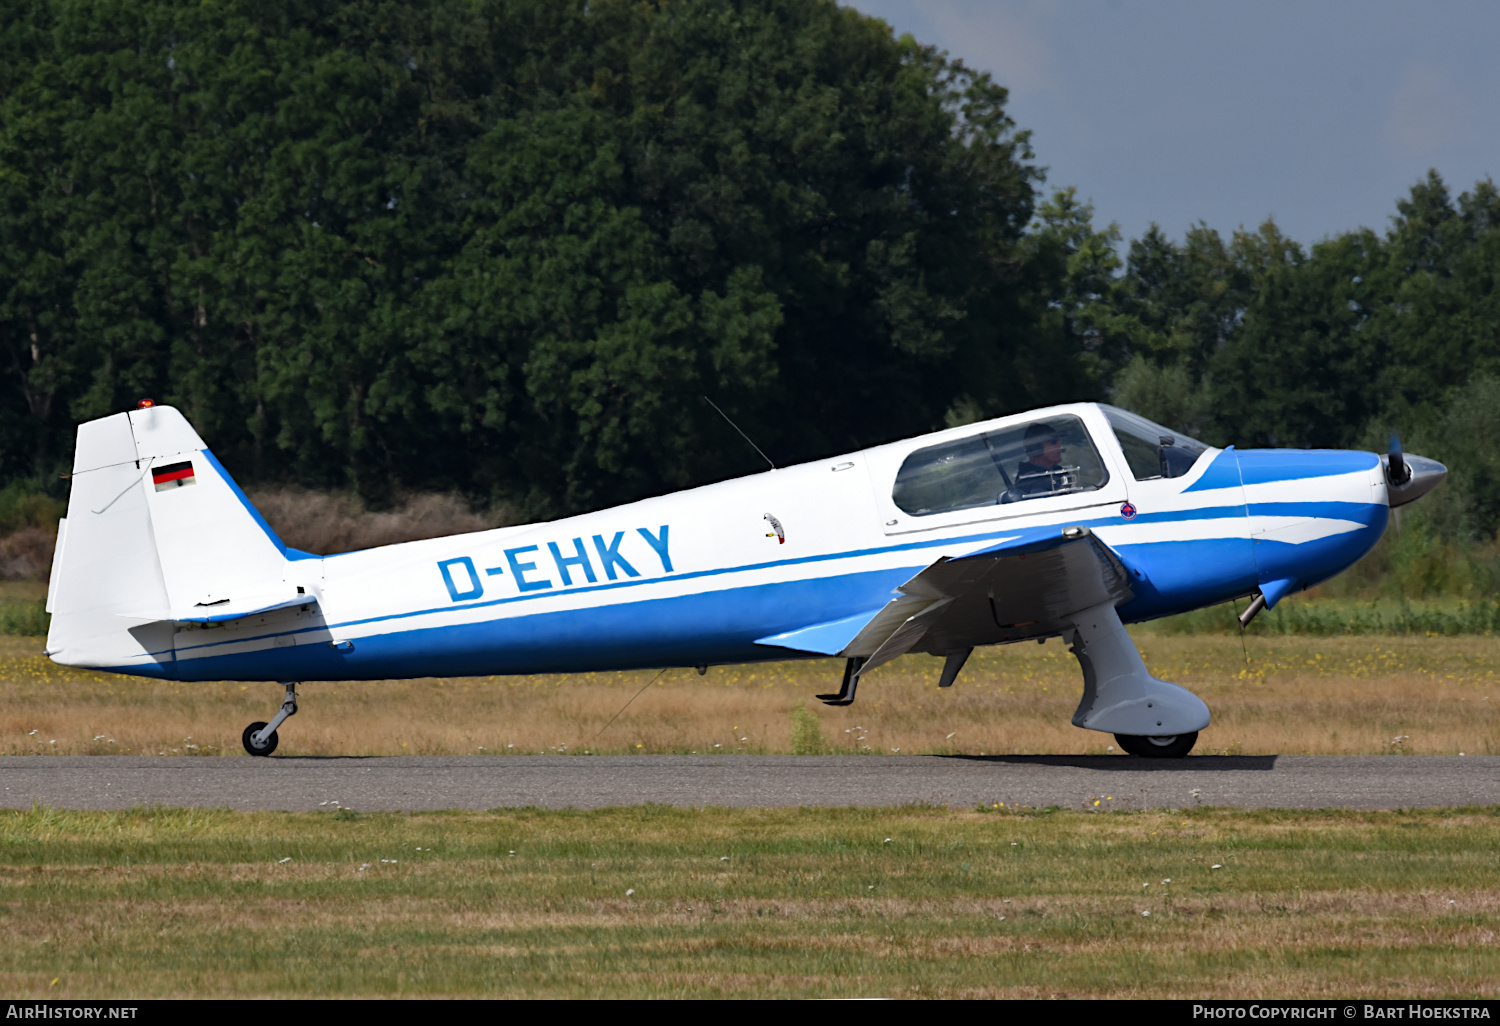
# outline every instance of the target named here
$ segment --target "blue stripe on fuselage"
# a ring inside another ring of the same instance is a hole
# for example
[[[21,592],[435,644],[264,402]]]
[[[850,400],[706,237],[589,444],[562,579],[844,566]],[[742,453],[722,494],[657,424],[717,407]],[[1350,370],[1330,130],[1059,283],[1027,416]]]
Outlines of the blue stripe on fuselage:
[[[1373,453],[1348,450],[1245,450],[1237,453],[1241,478],[1245,486],[1340,475],[1368,471],[1378,464],[1379,458]]]
[[[1366,522],[1371,503],[1332,501],[1303,501],[1299,502],[1264,502],[1250,503],[1247,508],[1250,515],[1349,520],[1362,523]]]
[[[343,654],[322,643],[191,659],[161,666],[159,672],[121,666],[117,672],[191,680],[238,679],[361,679],[589,671],[655,666],[764,661],[797,657],[795,653],[754,644],[754,638],[881,606],[892,597],[893,588],[924,568],[921,564],[903,568],[728,589],[713,592],[503,618],[483,622],[402,631],[354,639],[354,651]]]

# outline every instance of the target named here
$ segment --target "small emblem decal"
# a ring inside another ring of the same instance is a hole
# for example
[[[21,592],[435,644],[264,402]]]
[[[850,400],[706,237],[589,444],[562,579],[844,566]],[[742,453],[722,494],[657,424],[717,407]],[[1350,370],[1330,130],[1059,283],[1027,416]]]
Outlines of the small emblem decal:
[[[773,515],[768,513],[764,515],[764,519],[768,522],[773,529],[773,531],[766,534],[766,537],[776,537],[779,544],[784,544],[785,538],[783,527],[777,518]]]
[[[1126,519],[1133,519],[1137,514],[1137,508],[1127,500],[1120,509],[1120,515]]]

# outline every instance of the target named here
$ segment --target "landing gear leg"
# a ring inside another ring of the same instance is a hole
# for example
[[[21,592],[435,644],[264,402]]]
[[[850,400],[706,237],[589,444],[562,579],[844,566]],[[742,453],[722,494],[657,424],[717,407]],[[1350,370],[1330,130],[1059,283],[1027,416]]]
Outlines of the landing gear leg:
[[[1075,726],[1114,734],[1121,748],[1134,755],[1151,758],[1182,758],[1194,747],[1199,731],[1210,725],[1209,709],[1196,695],[1177,685],[1152,677],[1110,602],[1079,611],[1072,630],[1065,635],[1084,675],[1084,691],[1072,721]]]
[[[862,657],[852,657],[847,660],[840,689],[837,693],[816,695],[818,699],[831,706],[850,706],[854,701],[860,673],[866,660]]]
[[[242,742],[247,753],[253,756],[269,756],[276,750],[279,740],[277,729],[288,717],[296,714],[298,707],[296,689],[297,682],[284,682],[285,697],[278,712],[269,723],[258,721],[247,726],[242,736]]]

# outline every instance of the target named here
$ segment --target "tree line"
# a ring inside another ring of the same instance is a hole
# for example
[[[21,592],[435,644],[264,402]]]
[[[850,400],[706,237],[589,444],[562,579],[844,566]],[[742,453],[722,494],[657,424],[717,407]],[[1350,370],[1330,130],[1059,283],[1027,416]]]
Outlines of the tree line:
[[[1062,240],[1069,267],[1059,308],[1084,359],[1099,368],[1112,401],[1221,445],[1362,448],[1385,452],[1393,434],[1409,449],[1446,461],[1452,473],[1443,493],[1424,507],[1423,518],[1448,539],[1493,538],[1500,524],[1500,192],[1488,178],[1456,198],[1434,170],[1398,201],[1385,233],[1359,228],[1305,247],[1285,237],[1273,222],[1224,236],[1200,222],[1175,243],[1154,226],[1121,253],[1117,232],[1095,229],[1067,192],[1042,208],[1040,232]]]
[[[1176,242],[1156,228],[1127,244],[1067,188],[1047,194],[1030,142],[992,78],[831,0],[210,0],[10,0],[0,17],[0,480],[40,487],[67,468],[75,423],[153,398],[181,407],[239,478],[351,489],[377,505],[411,489],[450,489],[536,517],[576,511],[755,470],[760,460],[703,400],[708,395],[781,464],[1051,402],[1105,397],[1223,444],[1372,445],[1393,427],[1440,447],[1473,446],[1495,482],[1472,473],[1452,529],[1492,533],[1500,514],[1500,464],[1481,422],[1497,410],[1496,189],[1487,181],[1455,199],[1435,173],[1402,198],[1388,232],[1355,231],[1303,248],[1269,224],[1225,237],[1201,224]]]

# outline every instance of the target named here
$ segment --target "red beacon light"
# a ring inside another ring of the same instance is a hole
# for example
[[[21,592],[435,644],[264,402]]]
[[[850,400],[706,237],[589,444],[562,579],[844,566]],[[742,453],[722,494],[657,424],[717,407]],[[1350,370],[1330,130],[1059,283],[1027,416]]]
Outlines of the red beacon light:
[[[145,409],[154,407],[155,403],[153,399],[148,398],[139,399],[136,409]]]

